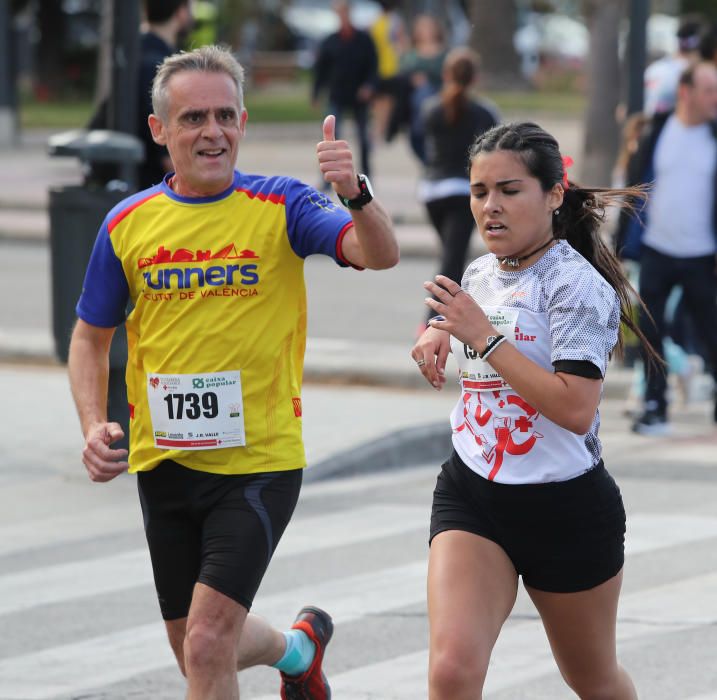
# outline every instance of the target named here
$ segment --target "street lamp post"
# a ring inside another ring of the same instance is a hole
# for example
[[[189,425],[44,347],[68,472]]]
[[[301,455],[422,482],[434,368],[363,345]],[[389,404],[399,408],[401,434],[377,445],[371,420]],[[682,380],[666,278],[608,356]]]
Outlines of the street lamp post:
[[[137,83],[139,56],[139,30],[140,18],[138,2],[125,2],[121,0],[112,0],[111,91],[109,101],[109,129],[135,135],[137,114]],[[120,179],[133,184],[136,182],[136,167],[134,163],[127,162],[120,164]]]

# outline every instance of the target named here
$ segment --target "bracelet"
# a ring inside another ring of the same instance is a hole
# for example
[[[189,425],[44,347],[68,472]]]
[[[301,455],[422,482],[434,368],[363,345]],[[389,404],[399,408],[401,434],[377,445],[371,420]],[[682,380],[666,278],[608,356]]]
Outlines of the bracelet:
[[[500,345],[507,339],[502,335],[498,335],[487,345],[483,353],[479,355],[480,359],[484,360]]]

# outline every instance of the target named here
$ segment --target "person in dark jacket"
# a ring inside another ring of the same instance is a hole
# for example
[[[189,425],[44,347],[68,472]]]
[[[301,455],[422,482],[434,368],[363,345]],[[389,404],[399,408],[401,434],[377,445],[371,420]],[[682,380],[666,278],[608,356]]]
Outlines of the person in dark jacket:
[[[713,63],[701,62],[688,67],[680,77],[676,108],[673,113],[655,116],[643,135],[639,146],[628,164],[627,184],[652,183],[647,208],[638,216],[622,217],[617,234],[617,249],[623,258],[640,261],[639,292],[652,319],[642,312],[640,326],[651,345],[660,351],[666,332],[665,309],[668,298],[675,287],[682,286],[684,304],[691,317],[698,320],[698,333],[705,346],[713,374],[717,380],[717,119],[717,68]],[[643,412],[633,425],[633,430],[642,434],[658,435],[668,433],[667,410],[667,378],[665,373],[648,367],[646,362],[646,384]],[[717,401],[713,418],[717,421]]]
[[[190,0],[145,0],[144,5],[147,25],[140,37],[140,60],[138,84],[137,134],[145,146],[145,158],[138,170],[138,189],[144,189],[162,181],[165,174],[173,169],[167,149],[154,142],[147,122],[149,115],[153,113],[151,98],[152,82],[160,64],[177,50],[183,36],[189,32],[193,23]]]
[[[338,0],[332,4],[339,18],[340,26],[338,31],[326,37],[320,46],[314,67],[312,101],[316,107],[324,89],[328,92],[328,113],[335,114],[337,138],[340,138],[342,119],[347,110],[352,112],[358,134],[362,172],[370,176],[369,108],[378,78],[378,60],[375,45],[369,33],[357,28],[351,23],[350,4],[347,0]]]
[[[139,63],[137,78],[137,107],[134,133],[144,144],[145,159],[138,166],[136,176],[137,189],[142,190],[162,181],[165,174],[173,169],[167,149],[154,142],[148,124],[148,116],[153,113],[151,99],[152,83],[158,67],[165,59],[176,51],[183,38],[191,29],[193,22],[190,0],[143,0],[145,24],[140,37]],[[93,168],[92,179],[101,185],[119,177],[119,168],[114,165],[102,164]],[[99,106],[88,125],[90,129],[109,129],[108,102],[105,98]]]

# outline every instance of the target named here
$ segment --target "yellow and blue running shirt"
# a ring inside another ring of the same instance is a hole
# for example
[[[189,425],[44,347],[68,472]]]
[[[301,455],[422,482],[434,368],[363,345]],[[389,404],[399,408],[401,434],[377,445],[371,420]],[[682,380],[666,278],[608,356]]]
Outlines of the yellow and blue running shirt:
[[[341,256],[341,240],[352,224],[351,217],[318,191],[292,178],[250,175],[236,171],[232,187],[213,197],[185,198],[174,193],[165,181],[126,199],[111,210],[101,226],[88,266],[81,297],[76,308],[79,318],[92,325],[109,328],[126,321],[128,343],[127,388],[130,411],[130,472],[150,470],[167,458],[199,471],[230,474],[288,470],[305,466],[301,419],[301,390],[306,334],[306,300],[303,266],[305,256],[317,253],[328,255],[344,266],[348,264]],[[186,432],[187,418],[199,417],[205,426],[218,417],[217,398],[197,392],[179,395],[166,386],[174,381],[197,386],[240,373],[240,395],[221,420],[230,421],[229,415],[242,417],[244,442],[227,447],[210,432]],[[170,419],[184,418],[180,431],[175,433],[152,426],[163,400]],[[125,320],[128,301],[134,307]]]

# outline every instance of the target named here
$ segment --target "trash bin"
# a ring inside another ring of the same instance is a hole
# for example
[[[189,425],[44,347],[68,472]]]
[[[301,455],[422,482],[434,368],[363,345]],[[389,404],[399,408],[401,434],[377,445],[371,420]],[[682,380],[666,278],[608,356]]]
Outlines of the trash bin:
[[[79,158],[85,171],[85,180],[82,184],[50,188],[49,195],[52,313],[52,324],[56,355],[61,362],[67,363],[70,337],[76,318],[75,307],[80,296],[87,264],[100,226],[105,216],[113,206],[133,192],[133,169],[144,158],[144,147],[139,139],[129,134],[102,130],[74,130],[54,135],[48,141],[49,154],[53,156],[73,156]],[[129,415],[124,374],[127,360],[126,332],[122,324],[115,333],[110,351],[110,372],[108,392],[108,417],[120,423],[125,431],[125,440],[115,446],[127,447]],[[122,179],[109,182],[106,186],[99,186],[90,178],[91,166],[98,163],[119,165]]]

